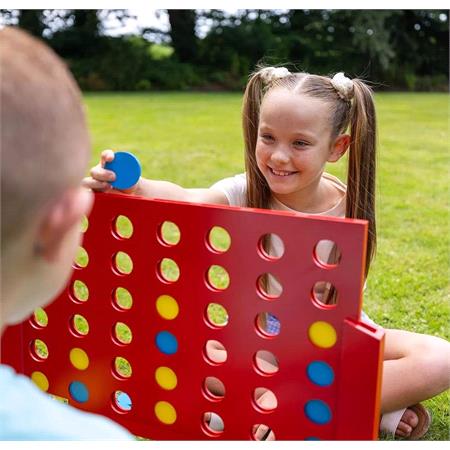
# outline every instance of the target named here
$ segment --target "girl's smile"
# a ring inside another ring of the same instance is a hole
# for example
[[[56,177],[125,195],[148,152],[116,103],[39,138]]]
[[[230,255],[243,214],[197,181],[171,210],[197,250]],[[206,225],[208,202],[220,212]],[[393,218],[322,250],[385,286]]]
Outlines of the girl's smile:
[[[295,171],[287,171],[277,170],[269,166],[268,167],[271,173],[275,176],[281,177],[285,177],[293,175],[299,172]]]

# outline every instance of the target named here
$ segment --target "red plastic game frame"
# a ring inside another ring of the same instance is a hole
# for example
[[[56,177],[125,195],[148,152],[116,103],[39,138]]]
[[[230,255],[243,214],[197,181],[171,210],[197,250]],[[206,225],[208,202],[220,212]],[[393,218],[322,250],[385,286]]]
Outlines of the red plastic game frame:
[[[40,327],[32,318],[7,329],[2,339],[2,361],[29,377],[37,371],[48,379],[48,392],[81,409],[110,417],[138,436],[159,440],[252,439],[254,425],[264,424],[271,428],[277,440],[318,439],[376,439],[378,435],[381,376],[384,333],[360,320],[361,311],[367,226],[365,221],[313,216],[303,217],[293,213],[154,200],[111,194],[97,194],[82,244],[89,256],[89,264],[84,268],[76,266],[69,282],[55,302],[46,307],[48,326]],[[336,343],[329,348],[322,348],[312,343],[309,333],[311,323],[327,322],[336,331]],[[332,367],[335,379],[330,386],[315,385],[307,376],[307,366],[313,361],[324,361]],[[334,241],[343,256],[335,267],[320,263],[314,255],[315,245],[322,240]],[[312,286],[318,281],[332,282],[338,293],[337,306],[320,305],[314,298]],[[279,298],[268,298],[257,288],[257,278],[268,272],[280,280],[284,290]],[[305,405],[312,398],[327,404],[332,418],[325,424],[316,423],[305,415]],[[280,320],[281,330],[278,336],[268,336],[258,331],[255,318],[259,312],[269,312]],[[284,242],[284,255],[277,260],[261,251],[260,238],[267,233],[277,234]],[[279,360],[279,372],[265,375],[255,365],[255,353],[262,349],[272,352]],[[208,235],[213,226],[223,227],[231,236],[231,247],[225,252],[216,251],[209,243]],[[204,347],[207,340],[219,340],[227,349],[227,361],[222,364],[211,363],[205,355]],[[206,318],[206,306],[211,302],[224,305],[230,321],[223,327],[214,327]],[[257,387],[269,388],[277,397],[277,407],[271,411],[262,410],[251,398]],[[208,267],[218,264],[228,272],[230,283],[226,290],[216,289],[208,283]],[[173,296],[179,307],[179,314],[170,320],[161,316],[156,309],[156,299],[162,295]],[[178,351],[174,354],[163,354],[154,341],[160,331],[168,331],[178,338]],[[164,280],[158,268],[162,258],[171,258],[179,265],[180,277],[175,283]],[[176,388],[170,390],[162,388],[155,378],[155,369],[168,366],[177,376]],[[161,238],[161,224],[166,221],[175,222],[181,233],[179,244],[171,245]],[[131,310],[123,310],[114,303],[113,290],[119,286],[128,289],[134,298]],[[205,392],[204,381],[209,376],[218,377],[226,387],[224,398],[215,398]],[[114,268],[114,256],[118,251],[127,253],[133,261],[133,271],[126,276]],[[174,423],[163,423],[154,411],[157,402],[168,402],[177,414]],[[116,322],[126,323],[132,331],[133,339],[129,345],[116,341],[113,329]],[[70,363],[69,354],[73,348],[82,349],[89,357],[88,367],[80,371]],[[225,424],[222,432],[213,432],[202,422],[205,411],[217,413]],[[115,229],[115,220],[123,214],[134,224],[131,238],[122,238]],[[68,388],[74,380],[83,383],[89,391],[89,399],[82,403],[72,398]],[[118,356],[126,358],[132,366],[132,377],[124,378],[115,373],[113,360]],[[82,314],[89,322],[89,333],[83,337],[72,330],[71,321],[75,314]],[[89,287],[89,300],[82,302],[73,297],[73,280],[82,280]],[[125,411],[118,407],[113,396],[114,391],[126,392],[132,399],[132,410]],[[35,338],[45,341],[49,353],[47,359],[38,358],[31,347]]]

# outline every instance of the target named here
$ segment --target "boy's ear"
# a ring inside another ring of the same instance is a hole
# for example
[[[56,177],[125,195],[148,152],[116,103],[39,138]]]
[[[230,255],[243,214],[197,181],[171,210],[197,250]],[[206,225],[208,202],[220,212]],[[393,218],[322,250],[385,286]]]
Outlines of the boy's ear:
[[[350,144],[350,135],[346,134],[342,134],[337,137],[332,145],[331,151],[327,161],[330,162],[336,162],[344,155],[348,148]]]
[[[35,245],[37,253],[48,262],[52,263],[58,260],[59,255],[64,245],[66,237],[81,220],[83,216],[88,214],[93,204],[93,195],[89,190],[80,187],[68,190],[55,201],[46,212],[42,220],[39,228]]]

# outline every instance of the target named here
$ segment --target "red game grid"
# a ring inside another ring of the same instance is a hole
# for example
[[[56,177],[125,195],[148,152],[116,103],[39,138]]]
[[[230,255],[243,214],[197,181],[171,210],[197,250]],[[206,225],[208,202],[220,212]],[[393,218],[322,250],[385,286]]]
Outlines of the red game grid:
[[[45,308],[49,323],[42,327],[32,318],[7,330],[2,341],[2,362],[13,366],[19,372],[48,381],[48,392],[78,408],[108,416],[141,437],[161,440],[252,439],[255,425],[264,424],[272,430],[276,439],[375,439],[378,433],[383,337],[382,331],[360,321],[367,227],[364,221],[324,217],[301,217],[293,213],[154,200],[111,194],[96,194],[95,204],[89,218],[82,245],[90,259],[86,267],[76,266],[68,285],[54,303]],[[342,254],[336,266],[320,262],[315,255],[315,247],[320,240],[333,241]],[[331,282],[338,293],[337,305],[322,305],[314,299],[313,286],[320,281]],[[328,385],[316,384],[308,374],[308,366],[317,360],[332,369],[333,379]],[[284,254],[276,259],[264,253],[260,238],[269,233],[276,234],[284,243]],[[267,272],[276,277],[284,288],[278,298],[267,296],[258,286],[258,278]],[[263,373],[256,363],[255,354],[262,350],[270,352],[278,359],[279,370],[275,373]],[[280,322],[279,335],[268,335],[258,328],[256,317],[263,312],[276,316]],[[219,251],[210,244],[209,233],[213,227],[223,227],[232,239],[227,251]],[[218,289],[209,283],[207,274],[210,266],[219,266],[226,270],[230,281],[227,289]],[[224,363],[213,363],[204,351],[208,340],[218,341],[225,347],[227,358]],[[223,305],[229,315],[225,327],[209,322],[206,310],[210,303]],[[253,399],[257,388],[269,389],[276,396],[277,404],[273,410],[262,409]],[[170,258],[179,266],[180,276],[176,282],[165,280],[159,268],[162,258]],[[168,220],[180,229],[180,241],[174,245],[164,241],[160,226]],[[177,341],[176,353],[166,354],[158,346],[157,337],[160,332],[169,332]],[[157,310],[157,299],[164,294],[176,300],[175,314],[162,316]],[[115,268],[114,255],[123,251],[132,259],[133,271],[127,275]],[[133,225],[133,236],[124,239],[116,230],[115,223],[118,216],[126,216]],[[131,309],[119,308],[114,293],[118,286],[127,289],[133,298]],[[224,384],[224,396],[213,395],[205,387],[206,377],[215,377]],[[117,322],[126,324],[133,333],[129,344],[118,340],[114,330]],[[205,412],[212,412],[222,419],[224,426],[222,431],[210,429],[203,419]],[[116,372],[114,362],[116,357],[125,358],[132,367],[131,376],[125,377]],[[73,285],[76,279],[88,286],[89,297],[85,302],[75,298]],[[155,373],[162,366],[176,375],[176,384],[158,382]],[[75,314],[83,316],[89,324],[89,332],[83,336],[72,326]],[[34,350],[34,339],[46,342],[49,357],[42,359]],[[131,401],[131,408],[125,408],[116,402],[116,391],[127,393]],[[72,365],[70,357],[72,350],[88,357]],[[314,343],[314,328],[318,328],[318,341]],[[88,391],[72,390],[77,384]]]

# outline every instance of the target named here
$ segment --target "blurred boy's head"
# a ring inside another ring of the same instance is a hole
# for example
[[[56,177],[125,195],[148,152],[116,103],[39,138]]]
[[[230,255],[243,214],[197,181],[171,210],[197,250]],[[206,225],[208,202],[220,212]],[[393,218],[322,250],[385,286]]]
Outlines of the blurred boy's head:
[[[90,143],[79,89],[65,65],[54,52],[41,42],[17,29],[5,28],[0,30],[0,104],[1,188],[1,268],[0,327],[22,321],[38,306],[44,306],[62,289],[71,271],[71,263],[79,243],[79,221],[88,211],[92,201],[90,193],[79,186],[86,169],[90,154]]]

